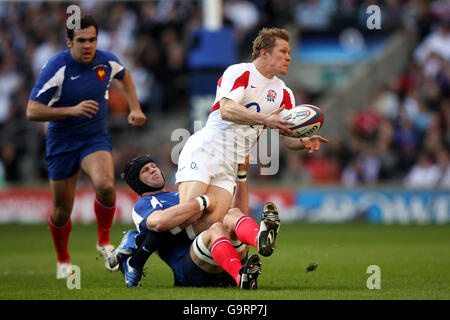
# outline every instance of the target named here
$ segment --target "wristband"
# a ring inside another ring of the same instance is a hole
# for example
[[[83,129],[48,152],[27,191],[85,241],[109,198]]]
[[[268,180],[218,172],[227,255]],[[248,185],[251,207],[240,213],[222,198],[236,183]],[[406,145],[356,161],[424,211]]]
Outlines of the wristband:
[[[203,195],[196,198],[196,199],[199,203],[200,207],[200,211],[202,211],[209,207],[210,202],[208,197],[205,195]]]
[[[237,176],[237,180],[243,182],[247,181],[247,171],[238,171]]]

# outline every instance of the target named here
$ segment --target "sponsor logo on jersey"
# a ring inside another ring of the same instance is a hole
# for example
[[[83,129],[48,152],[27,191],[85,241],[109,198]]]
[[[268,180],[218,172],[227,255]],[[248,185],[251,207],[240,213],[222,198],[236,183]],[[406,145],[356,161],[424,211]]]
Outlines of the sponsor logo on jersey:
[[[269,90],[267,94],[266,99],[267,101],[274,102],[277,96],[276,92],[273,90]]]

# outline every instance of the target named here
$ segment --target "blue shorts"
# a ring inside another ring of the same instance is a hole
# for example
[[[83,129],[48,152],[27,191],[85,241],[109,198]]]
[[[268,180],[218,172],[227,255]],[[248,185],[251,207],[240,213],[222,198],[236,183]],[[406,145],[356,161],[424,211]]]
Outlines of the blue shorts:
[[[109,135],[101,135],[87,140],[73,141],[60,141],[52,139],[47,139],[47,154],[46,158],[48,167],[48,172],[50,180],[61,180],[69,178],[79,171],[83,159],[86,156],[97,151],[103,150],[111,153],[112,149],[112,142]]]
[[[194,263],[191,257],[189,251],[185,257],[183,265],[183,275],[184,281],[180,282],[175,281],[175,286],[198,287],[236,287],[236,282],[233,277],[224,271],[220,273],[215,274],[209,273],[203,270]],[[242,259],[242,265],[247,261],[248,257],[247,256]]]

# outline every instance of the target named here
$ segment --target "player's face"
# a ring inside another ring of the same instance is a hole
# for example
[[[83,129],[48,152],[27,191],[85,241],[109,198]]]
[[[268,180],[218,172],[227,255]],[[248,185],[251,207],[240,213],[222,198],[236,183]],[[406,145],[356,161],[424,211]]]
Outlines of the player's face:
[[[151,187],[158,188],[164,185],[165,182],[160,170],[155,163],[151,162],[143,166],[140,171],[139,177],[142,182],[150,186]]]
[[[66,42],[70,49],[72,57],[78,62],[82,64],[87,64],[91,62],[95,58],[95,54],[97,45],[97,39],[96,30],[94,26],[89,26],[88,28],[82,29],[74,30],[74,35],[73,40],[67,39]]]
[[[272,73],[277,75],[279,74],[286,75],[288,71],[289,64],[291,59],[290,54],[290,47],[288,42],[282,39],[277,39],[274,47],[271,52],[267,52],[266,61],[267,64]]]

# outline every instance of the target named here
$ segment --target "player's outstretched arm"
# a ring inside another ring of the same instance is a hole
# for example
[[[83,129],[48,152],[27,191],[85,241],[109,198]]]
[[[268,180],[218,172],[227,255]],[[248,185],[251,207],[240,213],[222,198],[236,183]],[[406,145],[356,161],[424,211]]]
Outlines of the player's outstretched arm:
[[[125,70],[125,74],[122,79],[116,79],[120,90],[121,90],[127,99],[130,111],[128,118],[128,123],[134,126],[142,126],[146,122],[147,118],[143,112],[142,113],[141,107],[137,99],[135,87],[130,74],[128,70]]]
[[[230,121],[238,124],[259,125],[264,125],[264,120],[267,116],[266,114],[258,113],[254,111],[248,109],[236,102],[231,99],[223,98],[220,102],[220,107],[221,115],[223,120]]]
[[[75,116],[73,117],[85,116],[91,118],[96,114],[99,109],[97,101],[91,100],[86,100],[81,102],[75,106],[71,106],[54,108],[34,100],[29,100],[27,105],[26,114],[27,119],[31,121],[54,121],[64,119],[68,117]]]
[[[155,211],[147,218],[146,223],[147,228],[152,231],[161,232],[167,231],[176,227],[184,227],[192,223],[200,217],[206,208],[213,209],[216,205],[216,200],[214,195],[208,192],[207,194],[180,204],[171,207],[167,209]]]
[[[312,152],[317,151],[320,149],[320,145],[323,141],[323,143],[327,143],[328,141],[329,140],[318,135],[314,135],[310,137],[301,138],[283,137],[283,141],[286,146],[289,150],[298,150],[309,149],[308,153],[314,153]]]

